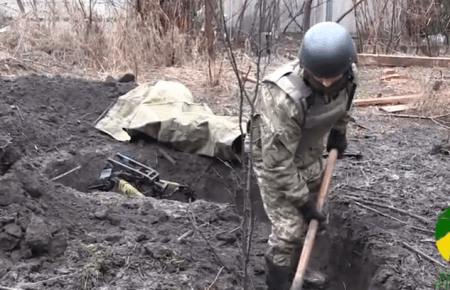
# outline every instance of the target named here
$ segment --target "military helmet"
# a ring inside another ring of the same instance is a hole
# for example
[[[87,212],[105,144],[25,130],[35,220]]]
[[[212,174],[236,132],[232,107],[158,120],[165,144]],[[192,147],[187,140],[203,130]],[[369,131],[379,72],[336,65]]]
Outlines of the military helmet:
[[[348,70],[353,62],[357,63],[357,56],[356,47],[350,35],[344,27],[334,22],[322,22],[312,26],[304,36],[299,53],[300,65],[312,76],[323,78],[330,78],[338,76],[342,74]]]

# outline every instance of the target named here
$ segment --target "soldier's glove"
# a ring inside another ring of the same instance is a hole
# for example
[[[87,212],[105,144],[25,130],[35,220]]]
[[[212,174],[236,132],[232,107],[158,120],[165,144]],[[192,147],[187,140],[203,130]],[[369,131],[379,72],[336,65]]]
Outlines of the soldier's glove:
[[[347,147],[347,139],[346,134],[339,130],[333,129],[330,132],[327,143],[327,152],[329,152],[333,149],[337,149],[338,153],[338,158],[341,158]]]
[[[303,217],[305,221],[309,224],[311,220],[316,219],[319,223],[319,225],[322,225],[325,220],[325,216],[320,213],[317,209],[316,205],[315,204],[312,200],[308,200],[307,202],[300,207],[299,206],[299,210]]]

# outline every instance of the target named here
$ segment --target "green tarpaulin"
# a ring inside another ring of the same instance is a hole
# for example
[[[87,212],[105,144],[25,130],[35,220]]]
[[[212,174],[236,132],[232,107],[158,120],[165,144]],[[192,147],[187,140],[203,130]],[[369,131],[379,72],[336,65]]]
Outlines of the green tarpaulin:
[[[160,142],[169,143],[176,149],[186,152],[229,160],[234,159],[236,153],[233,144],[240,141],[242,136],[239,126],[239,118],[234,116],[216,116],[207,105],[195,103],[193,96],[184,84],[168,81],[159,81],[155,83],[143,84],[119,98],[115,104],[95,126],[96,129],[108,134],[118,141],[129,141],[131,138],[130,134],[134,131],[146,134]],[[246,134],[246,120],[243,120],[242,128]]]

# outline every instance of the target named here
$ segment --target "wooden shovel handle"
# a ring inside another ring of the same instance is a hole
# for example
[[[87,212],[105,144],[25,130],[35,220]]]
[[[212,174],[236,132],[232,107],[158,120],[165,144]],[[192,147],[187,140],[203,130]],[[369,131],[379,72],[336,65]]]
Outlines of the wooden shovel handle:
[[[299,262],[294,280],[291,287],[291,290],[301,290],[303,285],[303,281],[310,258],[319,224],[315,219],[310,222],[308,231],[306,236],[305,241]],[[321,212],[327,196],[329,187],[332,177],[334,166],[337,160],[338,153],[336,149],[332,149],[329,154],[327,165],[325,171],[324,177],[322,181],[318,198],[317,204],[317,208],[319,212]]]

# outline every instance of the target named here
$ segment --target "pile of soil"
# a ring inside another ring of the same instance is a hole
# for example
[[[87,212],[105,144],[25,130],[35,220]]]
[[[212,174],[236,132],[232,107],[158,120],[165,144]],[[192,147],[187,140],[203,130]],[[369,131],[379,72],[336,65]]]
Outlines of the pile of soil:
[[[240,289],[243,259],[240,248],[242,236],[240,232],[243,177],[243,166],[173,150],[168,146],[146,138],[140,138],[121,144],[93,128],[93,124],[116,99],[135,87],[133,83],[109,82],[88,82],[83,80],[34,76],[11,81],[2,79],[0,86],[0,286],[20,289]],[[326,289],[412,289],[408,264],[401,270],[383,267],[399,259],[399,255],[412,255],[404,249],[392,248],[383,233],[398,232],[398,223],[371,213],[361,214],[361,210],[339,195],[343,184],[384,190],[386,174],[378,178],[376,184],[366,182],[367,173],[361,174],[361,167],[354,164],[354,157],[341,160],[337,167],[331,200],[326,209],[330,220],[327,234],[318,238],[310,266],[324,271],[331,279]],[[173,196],[171,200],[148,197],[141,199],[131,199],[114,192],[101,192],[90,190],[89,186],[98,179],[107,159],[113,157],[118,153],[124,154],[157,170],[162,179],[189,185],[196,195],[197,201],[188,204],[185,196]],[[353,125],[359,130],[349,146],[351,152],[363,152],[366,160],[377,174],[386,169],[384,164],[392,159],[404,164],[407,157],[417,164],[411,156],[427,154],[430,159],[427,174],[432,173],[447,158],[444,154],[430,155],[423,146],[426,135],[417,140],[417,129],[404,129],[406,135],[413,138],[403,143],[391,138],[396,135],[385,131],[381,139],[378,131],[366,131]],[[270,232],[257,187],[253,185],[252,196],[256,221],[251,252],[249,272],[254,289],[264,289],[264,253]],[[404,156],[401,161],[396,153],[399,146],[408,146],[413,155]],[[440,186],[448,186],[449,172],[440,171]],[[50,180],[78,166],[80,169],[54,181]],[[428,123],[427,132],[437,132],[438,128]],[[175,164],[165,158],[161,148],[175,160]],[[431,219],[435,216],[434,211],[422,212]],[[374,141],[374,136],[382,141]]]

